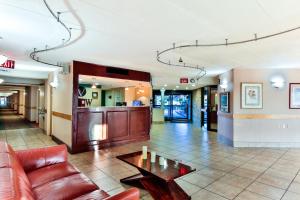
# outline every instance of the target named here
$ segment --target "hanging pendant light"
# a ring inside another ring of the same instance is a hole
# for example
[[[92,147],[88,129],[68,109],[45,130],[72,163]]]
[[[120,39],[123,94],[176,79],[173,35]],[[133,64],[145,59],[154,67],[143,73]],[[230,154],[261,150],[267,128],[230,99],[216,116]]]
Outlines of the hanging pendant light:
[[[178,62],[181,63],[183,62],[182,58],[180,57]]]

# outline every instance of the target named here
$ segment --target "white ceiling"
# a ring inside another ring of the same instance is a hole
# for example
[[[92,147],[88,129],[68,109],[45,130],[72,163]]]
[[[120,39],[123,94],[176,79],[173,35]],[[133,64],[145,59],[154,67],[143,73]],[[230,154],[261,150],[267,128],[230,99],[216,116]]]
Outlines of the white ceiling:
[[[217,43],[222,42],[227,38],[231,41],[250,39],[256,33],[261,36],[300,26],[300,0],[229,0],[225,1],[215,0],[191,0],[187,1],[173,0],[129,0],[125,1],[115,0],[106,1],[84,0],[48,0],[49,5],[56,11],[66,11],[73,8],[75,12],[62,14],[61,18],[68,26],[73,28],[73,39],[79,39],[68,47],[41,55],[40,57],[49,61],[57,61],[68,62],[75,60],[128,68],[151,72],[154,86],[158,88],[166,84],[173,86],[178,84],[180,77],[191,77],[198,73],[190,69],[180,69],[162,65],[156,61],[156,51],[171,47],[172,43],[183,44],[191,43],[197,39],[200,43]],[[7,75],[45,77],[46,72],[41,72],[41,68],[50,72],[51,68],[32,62],[28,55],[34,47],[41,48],[47,45],[52,46],[60,42],[66,35],[64,31],[56,21],[52,18],[41,0],[0,0],[0,34],[3,38],[0,42],[0,53],[4,53],[17,61],[17,68],[19,72],[12,72]],[[245,44],[232,47],[216,47],[192,49],[181,49],[167,56],[176,61],[180,55],[187,62],[195,63],[205,67],[208,73],[207,77],[213,77],[234,67],[255,68],[289,68],[300,67],[300,30],[294,32],[249,44]],[[215,83],[213,78],[202,79],[201,85]],[[33,66],[38,67],[38,73],[31,73]]]

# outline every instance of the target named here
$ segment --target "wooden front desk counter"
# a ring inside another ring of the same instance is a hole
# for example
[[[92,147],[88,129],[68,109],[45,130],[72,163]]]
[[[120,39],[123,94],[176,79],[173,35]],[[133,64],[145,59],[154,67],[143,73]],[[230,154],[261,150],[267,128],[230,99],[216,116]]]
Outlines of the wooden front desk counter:
[[[150,106],[142,106],[140,107],[107,107],[85,108],[78,108],[75,117],[73,120],[73,135],[71,152],[76,153],[91,150],[95,150],[107,147],[136,141],[149,140],[150,138]]]

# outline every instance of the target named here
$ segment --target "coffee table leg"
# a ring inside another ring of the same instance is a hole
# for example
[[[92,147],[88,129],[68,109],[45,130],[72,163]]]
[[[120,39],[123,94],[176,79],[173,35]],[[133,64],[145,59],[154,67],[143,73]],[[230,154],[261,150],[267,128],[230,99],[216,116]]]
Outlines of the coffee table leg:
[[[165,182],[164,180],[160,179],[157,177],[147,173],[143,172],[142,173],[131,176],[120,180],[121,183],[127,184],[136,187],[142,188],[147,190],[155,200],[190,200],[191,198],[175,181]]]
[[[126,184],[136,187],[138,187],[144,189],[144,186],[142,185],[140,180],[145,177],[141,174],[137,174],[135,175],[121,179],[120,182]]]
[[[150,178],[141,180],[141,182],[144,187],[151,195],[155,200],[190,200],[191,198],[190,196],[186,194],[184,190],[174,181],[166,182],[157,178],[158,177],[154,177]]]

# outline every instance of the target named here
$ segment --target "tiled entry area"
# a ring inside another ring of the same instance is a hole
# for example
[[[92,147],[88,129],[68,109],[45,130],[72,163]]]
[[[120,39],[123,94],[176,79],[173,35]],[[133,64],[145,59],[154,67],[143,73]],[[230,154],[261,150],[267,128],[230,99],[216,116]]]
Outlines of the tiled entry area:
[[[196,200],[224,200],[228,199],[245,200],[268,200],[272,199],[295,200],[300,200],[300,177],[299,173],[300,165],[300,149],[246,148],[234,148],[218,143],[215,133],[210,133],[202,132],[191,124],[175,123],[161,125],[153,125],[150,141],[131,144],[102,150],[95,152],[88,152],[69,156],[69,160],[104,190],[111,194],[117,193],[128,186],[120,184],[119,179],[138,173],[134,168],[116,159],[115,156],[122,154],[141,150],[141,146],[147,145],[159,154],[169,158],[181,160],[193,166],[198,170],[194,173],[186,176],[176,181]],[[16,149],[22,149],[53,145],[55,144],[50,137],[44,135],[40,129],[33,128],[29,129],[5,130],[0,131],[0,139],[8,142]],[[142,199],[152,199],[147,192],[142,190]]]

